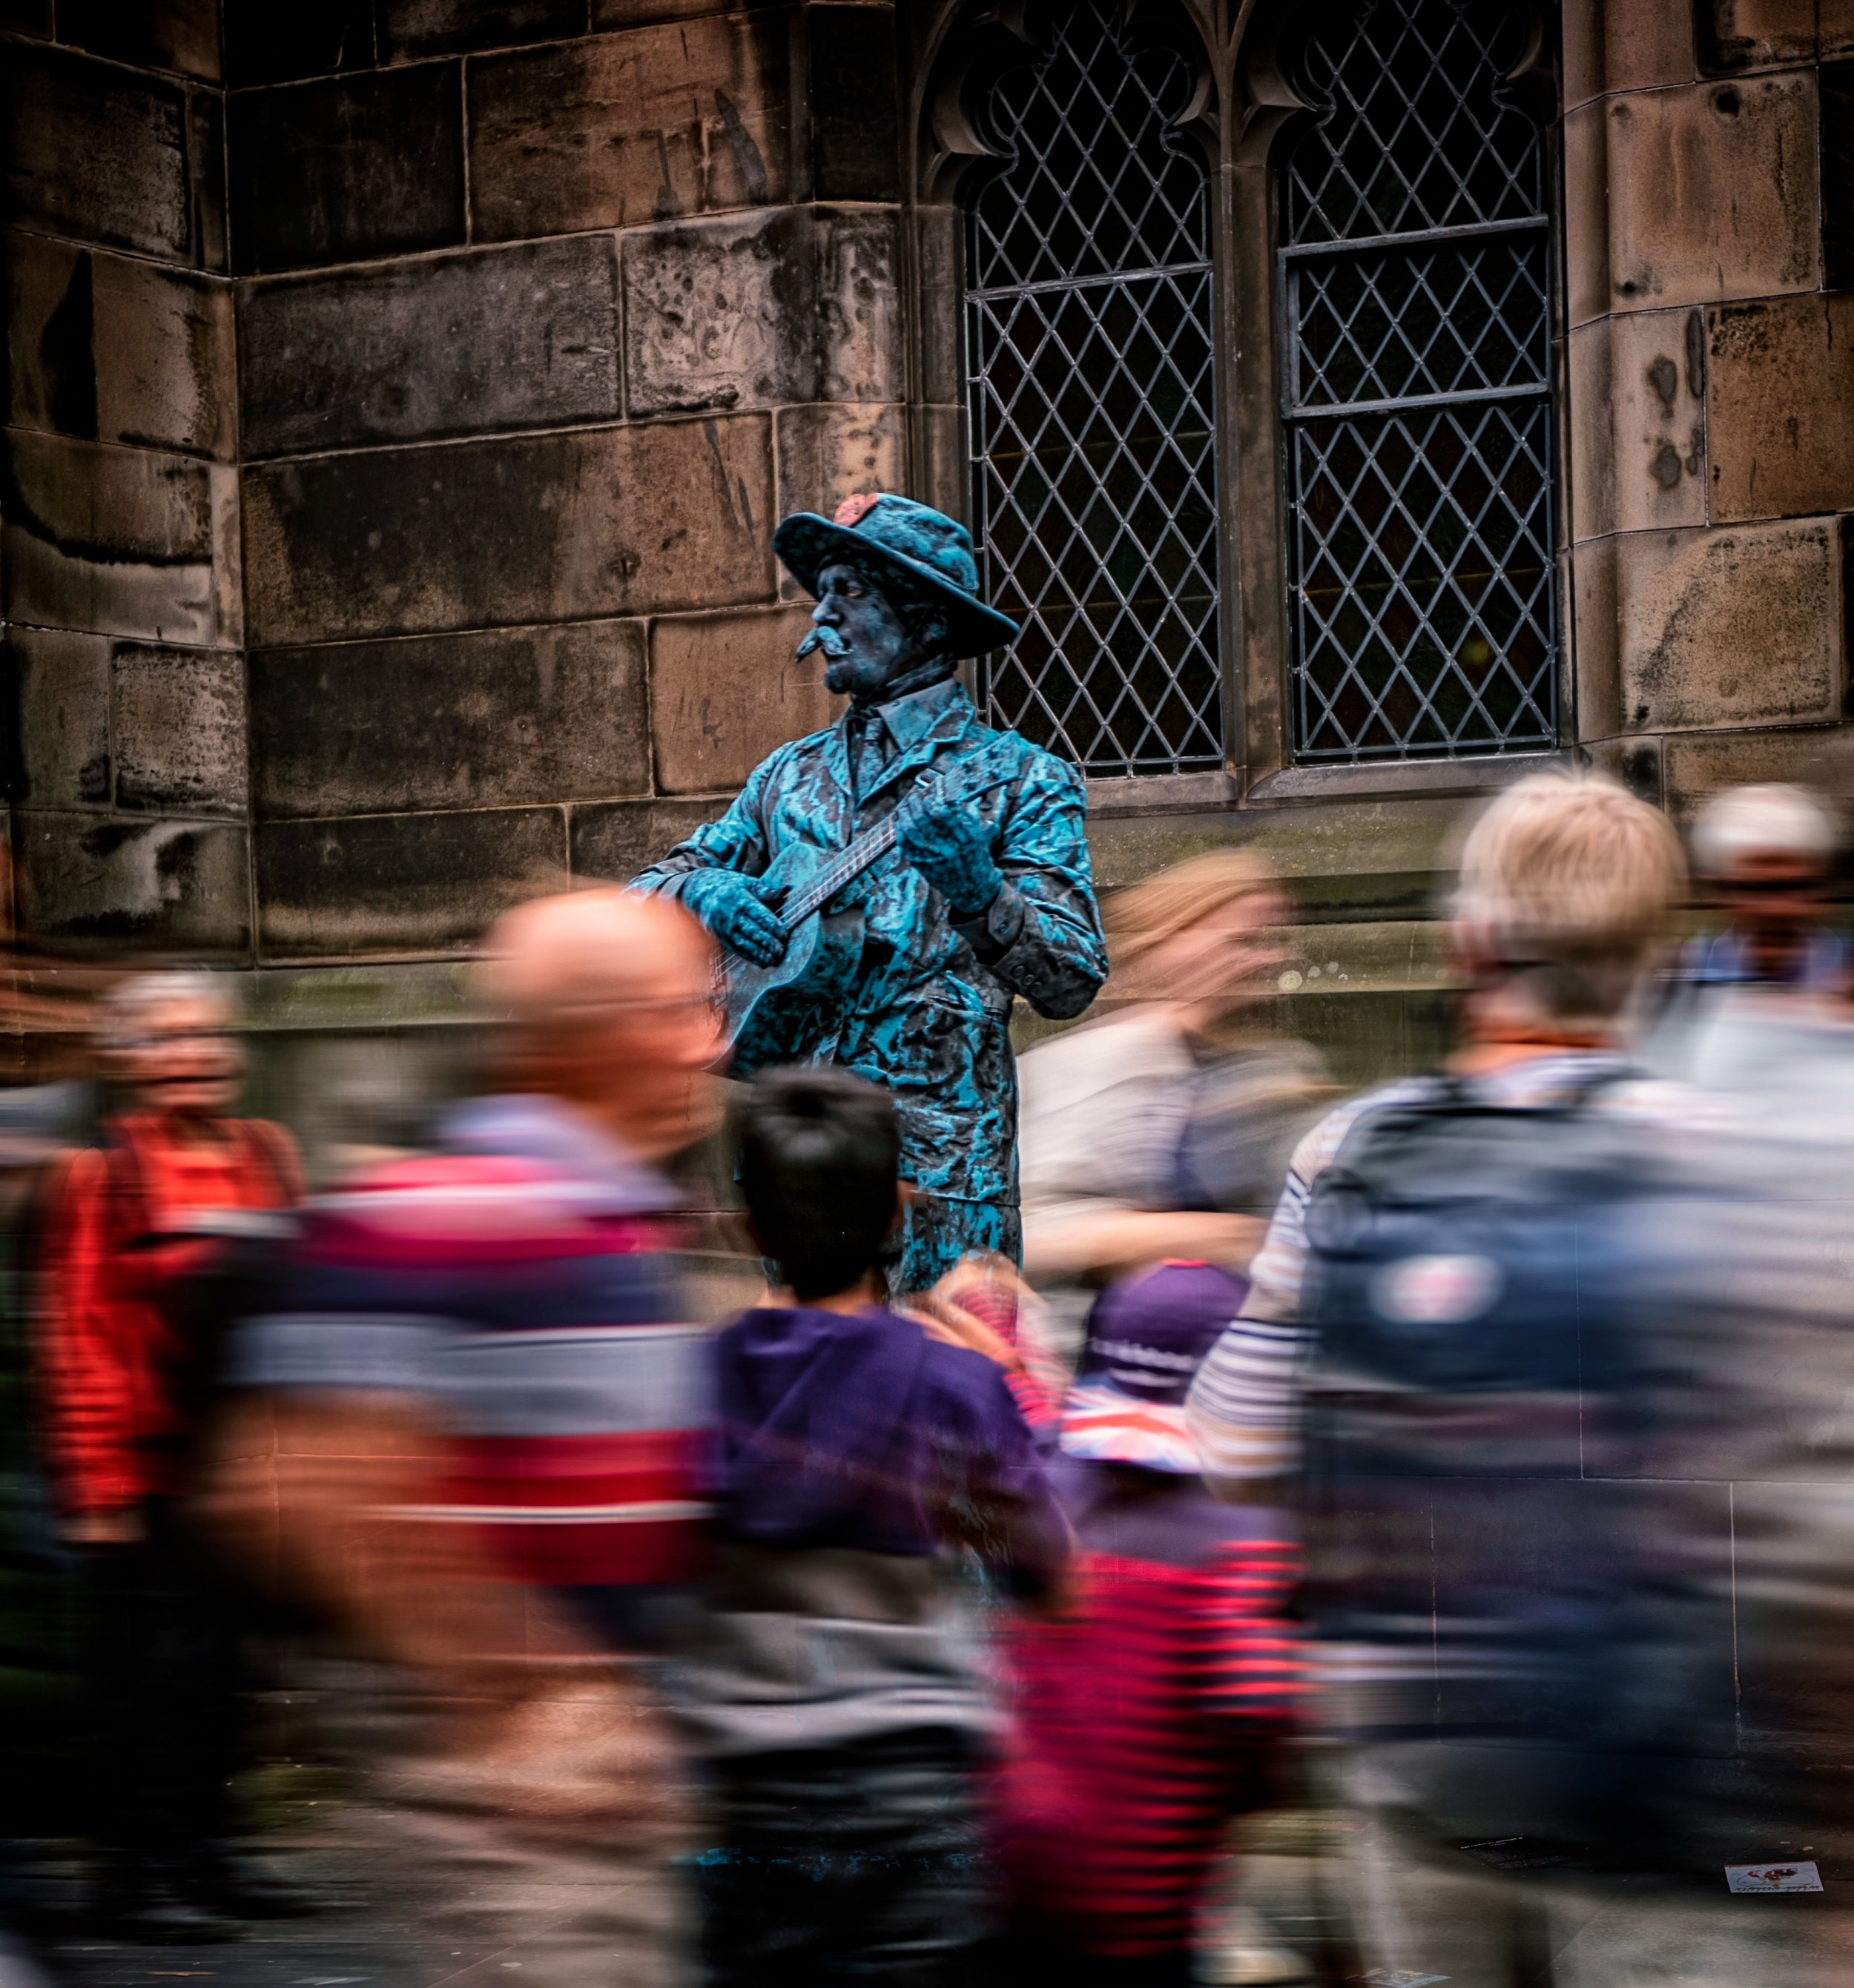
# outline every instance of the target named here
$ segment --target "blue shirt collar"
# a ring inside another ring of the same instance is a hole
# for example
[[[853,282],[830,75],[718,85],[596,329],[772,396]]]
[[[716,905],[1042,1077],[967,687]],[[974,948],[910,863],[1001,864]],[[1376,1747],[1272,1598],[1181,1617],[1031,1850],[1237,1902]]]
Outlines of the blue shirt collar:
[[[904,752],[925,739],[949,711],[961,702],[969,702],[966,689],[956,674],[876,706],[898,750]]]

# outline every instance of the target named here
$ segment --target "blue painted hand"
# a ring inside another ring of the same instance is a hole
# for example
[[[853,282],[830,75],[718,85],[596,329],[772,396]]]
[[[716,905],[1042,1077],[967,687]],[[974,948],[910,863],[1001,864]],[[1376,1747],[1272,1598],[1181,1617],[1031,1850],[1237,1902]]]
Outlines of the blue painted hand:
[[[956,918],[965,919],[978,917],[990,908],[1004,880],[992,857],[992,834],[971,806],[956,801],[933,801],[908,816],[898,834],[897,847],[902,860],[912,865],[944,898]]]
[[[753,879],[737,871],[722,867],[693,871],[681,885],[681,901],[722,944],[753,964],[766,966],[776,963],[784,954],[788,938],[780,919],[756,891]]]

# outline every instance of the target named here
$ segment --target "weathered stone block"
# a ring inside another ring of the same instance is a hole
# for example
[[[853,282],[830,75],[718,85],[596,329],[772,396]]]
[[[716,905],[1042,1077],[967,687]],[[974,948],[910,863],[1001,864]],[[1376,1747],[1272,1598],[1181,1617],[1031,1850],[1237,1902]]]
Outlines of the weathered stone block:
[[[317,458],[248,469],[244,489],[248,606],[254,647],[472,627],[502,627],[726,604],[772,597],[770,434],[766,416],[740,416],[722,421],[663,423]]]
[[[273,0],[222,0],[226,79],[235,88],[292,81],[374,66],[376,56],[372,0],[320,0],[315,6],[279,7]]]
[[[462,243],[465,236],[462,88],[456,64],[437,63],[235,94],[230,102],[231,216],[235,265],[241,274],[296,268]]]
[[[820,398],[837,401],[872,401],[904,397],[906,390],[903,327],[899,299],[899,213],[891,209],[831,210],[818,209],[818,303],[822,327]]]
[[[1714,522],[1854,509],[1854,296],[1840,294],[1716,307],[1707,312],[1713,517]]]
[[[255,830],[260,949],[271,957],[448,952],[472,942],[500,912],[531,896],[564,888],[568,880],[564,815],[558,808],[370,816],[340,820],[262,823]]]
[[[56,809],[107,806],[113,786],[110,739],[110,644],[106,637],[15,626],[6,634],[6,725],[11,749],[8,798],[17,805]]]
[[[126,449],[12,429],[3,438],[10,482],[7,512],[0,525],[0,617],[204,646],[235,646],[240,639],[236,472],[230,468],[144,449]]]
[[[401,62],[435,56],[510,47],[584,33],[587,25],[586,0],[381,0],[378,17],[379,52],[382,62]]]
[[[963,428],[964,411],[958,406],[924,406],[914,411],[915,474],[914,494],[952,516],[965,518],[969,495],[969,470]]]
[[[249,286],[241,308],[242,431],[247,457],[616,418],[620,408],[616,258],[610,238],[581,237]]]
[[[8,423],[86,438],[154,445],[229,458],[236,441],[230,395],[235,377],[232,302],[228,286],[219,281],[32,235],[15,234],[0,239],[9,354]]]
[[[245,955],[250,945],[249,857],[246,832],[242,826],[171,819],[99,820],[96,816],[17,810],[12,819],[16,888],[21,927],[44,941],[116,946],[130,945],[212,956]]]
[[[243,658],[233,651],[176,649],[121,641],[111,645],[111,693],[117,805],[124,810],[176,810],[200,813],[243,811],[248,803],[246,702]]]
[[[659,620],[651,630],[651,702],[658,787],[670,794],[722,791],[736,788],[773,746],[831,723],[838,705],[824,687],[821,654],[794,664],[793,652],[810,625],[807,609],[794,607]]]
[[[219,27],[218,0],[58,0],[57,32],[60,42],[126,64],[174,70],[212,83],[220,79]]]
[[[644,800],[576,806],[570,811],[570,845],[573,872],[576,881],[627,881],[648,864],[658,860],[700,825],[718,816],[726,804],[719,800],[695,801]]]
[[[1567,257],[1573,323],[1609,309],[1632,309],[1742,299],[1817,286],[1816,95],[1814,76],[1790,73],[1603,99],[1566,119]]]
[[[956,403],[965,391],[961,346],[963,306],[959,270],[959,210],[951,205],[922,205],[915,210],[916,280],[919,288],[922,367],[921,398],[930,403]]]
[[[1562,16],[1565,106],[1568,109],[1608,93],[1691,82],[1696,73],[1691,8],[1686,6],[1640,5],[1636,0],[1566,0]]]
[[[693,214],[783,201],[787,188],[787,31],[783,15],[774,12],[714,16],[648,27],[550,48],[475,59],[469,65],[470,188],[475,238],[493,241],[682,218]]]
[[[1571,555],[1572,609],[1570,617],[1571,656],[1575,686],[1575,715],[1578,737],[1583,741],[1617,734],[1622,725],[1618,632],[1618,539],[1612,536],[1576,545]]]
[[[828,516],[852,494],[900,489],[903,477],[903,409],[893,404],[827,404],[785,407],[774,416],[779,515],[808,510]]]
[[[1841,549],[1835,520],[1815,519],[1720,529],[1631,534],[1616,539],[1615,632],[1622,731],[1663,731],[1825,721],[1839,715],[1843,687]],[[1579,624],[1579,642],[1602,641],[1602,631]]]
[[[1811,61],[1817,52],[1817,0],[1697,0],[1700,67],[1708,74],[1723,75],[1750,69]]]
[[[903,373],[893,219],[887,213],[783,208],[748,217],[650,230],[625,238],[623,250],[627,397],[632,414],[770,406],[814,401],[899,399]]]
[[[553,802],[647,793],[649,788],[649,727],[645,687],[644,625],[641,621],[596,621],[469,635],[254,653],[251,658],[252,754],[257,810],[262,816],[306,816]]]
[[[1671,737],[1665,742],[1666,805],[1676,820],[1685,823],[1712,794],[1741,784],[1787,782],[1810,786],[1841,797],[1854,790],[1854,728],[1837,727],[1688,735]]]
[[[889,5],[822,4],[807,6],[802,17],[809,33],[810,134],[813,194],[818,199],[895,202],[902,199],[899,83],[896,59],[895,12]]]
[[[66,50],[15,46],[0,66],[0,142],[4,149],[8,218],[32,228],[127,248],[169,261],[190,262],[193,248],[188,163],[186,93],[180,86],[137,75]]]
[[[1854,0],[1818,0],[1817,8],[1818,54],[1825,59],[1854,54]]]
[[[1612,532],[1703,524],[1707,520],[1705,327],[1700,311],[1693,310],[1615,314],[1574,330],[1569,341],[1572,440],[1571,476],[1573,536],[1578,540]]]

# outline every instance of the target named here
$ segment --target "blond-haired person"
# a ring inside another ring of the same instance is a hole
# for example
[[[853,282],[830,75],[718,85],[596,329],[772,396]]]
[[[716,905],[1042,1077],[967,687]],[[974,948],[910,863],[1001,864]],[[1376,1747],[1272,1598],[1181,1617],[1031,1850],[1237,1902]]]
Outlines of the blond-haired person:
[[[1324,1750],[1352,1807],[1345,1885],[1369,1970],[1497,1988],[1518,1979],[1609,1985],[1649,1978],[1634,1966],[1668,1940],[1669,1926],[1613,1912],[1558,1973],[1549,1961],[1595,1913],[1596,1893],[1503,1875],[1500,1843],[1588,1841],[1584,1827],[1663,1810],[1664,1780],[1638,1760],[1646,1709],[1676,1709],[1677,1746],[1695,1740],[1708,1709],[1731,1722],[1729,1637],[1715,1616],[1686,1613],[1676,1567],[1702,1537],[1676,1487],[1651,1483],[1635,1375],[1651,1371],[1662,1190],[1696,1123],[1679,1091],[1642,1076],[1627,1052],[1631,1014],[1664,946],[1686,874],[1678,840],[1664,816],[1606,779],[1541,775],[1521,780],[1487,806],[1465,840],[1449,932],[1462,989],[1461,1041],[1445,1073],[1389,1084],[1329,1113],[1297,1148],[1241,1315],[1200,1368],[1186,1410],[1206,1468],[1229,1496],[1264,1499],[1307,1453],[1311,1615],[1321,1663]],[[1652,1829],[1625,1826],[1624,1868],[1656,1869],[1673,1847]],[[1747,1988],[1765,1974],[1714,1971],[1710,1949],[1681,1980]],[[1644,1677],[1639,1653],[1671,1632],[1680,1661]],[[1614,1479],[1631,1479],[1619,1526]]]
[[[1490,1102],[1521,1109],[1578,1089],[1599,1062],[1621,1069],[1631,1005],[1666,945],[1686,873],[1678,839],[1664,816],[1606,779],[1539,774],[1509,787],[1480,816],[1465,842],[1448,934],[1462,988],[1460,1042],[1450,1067]],[[1273,1478],[1294,1466],[1297,1390],[1304,1350],[1296,1317],[1308,1249],[1303,1219],[1313,1186],[1355,1128],[1369,1116],[1419,1094],[1423,1080],[1400,1080],[1350,1100],[1326,1114],[1297,1146],[1264,1242],[1253,1259],[1245,1314],[1205,1362],[1189,1402],[1195,1435],[1212,1475],[1232,1483]],[[1640,1103],[1643,1086],[1618,1084],[1609,1094],[1622,1106]]]
[[[1116,893],[1104,913],[1113,970],[1097,1019],[1032,1049],[1021,1065],[1023,1106],[1020,1155],[1027,1276],[1040,1286],[1083,1293],[1111,1278],[1167,1259],[1188,1258],[1243,1268],[1260,1240],[1289,1155],[1326,1089],[1318,1058],[1301,1043],[1278,1039],[1257,1023],[1257,1006],[1274,993],[1284,959],[1278,934],[1291,910],[1272,867],[1252,852],[1230,850],[1194,858]]]

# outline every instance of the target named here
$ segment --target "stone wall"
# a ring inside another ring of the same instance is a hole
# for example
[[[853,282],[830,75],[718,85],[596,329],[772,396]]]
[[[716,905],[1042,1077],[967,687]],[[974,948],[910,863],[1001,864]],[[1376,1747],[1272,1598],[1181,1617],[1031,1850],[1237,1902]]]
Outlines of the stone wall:
[[[827,718],[820,674],[790,662],[804,611],[780,596],[770,533],[780,511],[903,481],[892,26],[885,8],[729,8],[699,0],[519,0],[506,5],[394,0],[305,46],[241,36],[238,0],[228,21],[232,265],[238,278],[258,958],[266,963],[455,952],[505,903],[569,877],[624,875],[719,805],[765,749]],[[850,41],[870,68],[844,118],[807,118],[810,93]]]
[[[1854,519],[1854,8],[1805,0],[1699,0],[1692,9],[1579,0],[1566,21],[1565,158],[1577,693],[1579,735],[1596,757],[1683,813],[1700,793],[1737,780],[1800,776],[1846,789],[1849,532]]]
[[[18,912],[26,928],[52,941],[172,946],[232,958],[249,957],[251,921],[233,320],[225,215],[222,73],[213,0],[153,0],[140,8],[63,0],[53,38],[51,0],[12,0],[0,53],[8,195],[3,256],[6,342],[5,473],[0,482],[0,620],[4,633],[9,803]]]
[[[922,120],[964,17],[946,0],[0,0],[0,85],[9,95],[7,475],[0,493],[11,820],[21,920],[49,943],[204,952],[249,968],[255,1012],[287,1061],[334,1033],[405,1041],[457,1011],[456,961],[499,908],[564,879],[623,876],[722,803],[766,749],[828,717],[818,677],[790,662],[804,611],[770,554],[776,517],[878,486],[960,502],[956,218]],[[1683,812],[1709,786],[1789,773],[1846,786],[1849,517],[1854,496],[1854,14],[1846,0],[1565,0],[1555,79],[1561,103],[1565,586],[1572,715],[1565,744]],[[1445,977],[1430,911],[1461,806],[1521,763],[1296,768],[1234,750],[1227,773],[1099,786],[1092,834],[1107,881],[1234,838],[1273,851],[1306,906],[1295,1012],[1356,1075],[1419,1057],[1435,1038]],[[1280,707],[1281,663],[1260,608],[1279,591],[1268,161],[1294,111],[1267,71],[1267,36],[1291,0],[1178,0],[1201,31],[1232,251],[1220,272],[1229,495],[1246,577],[1237,671],[1250,717]]]

